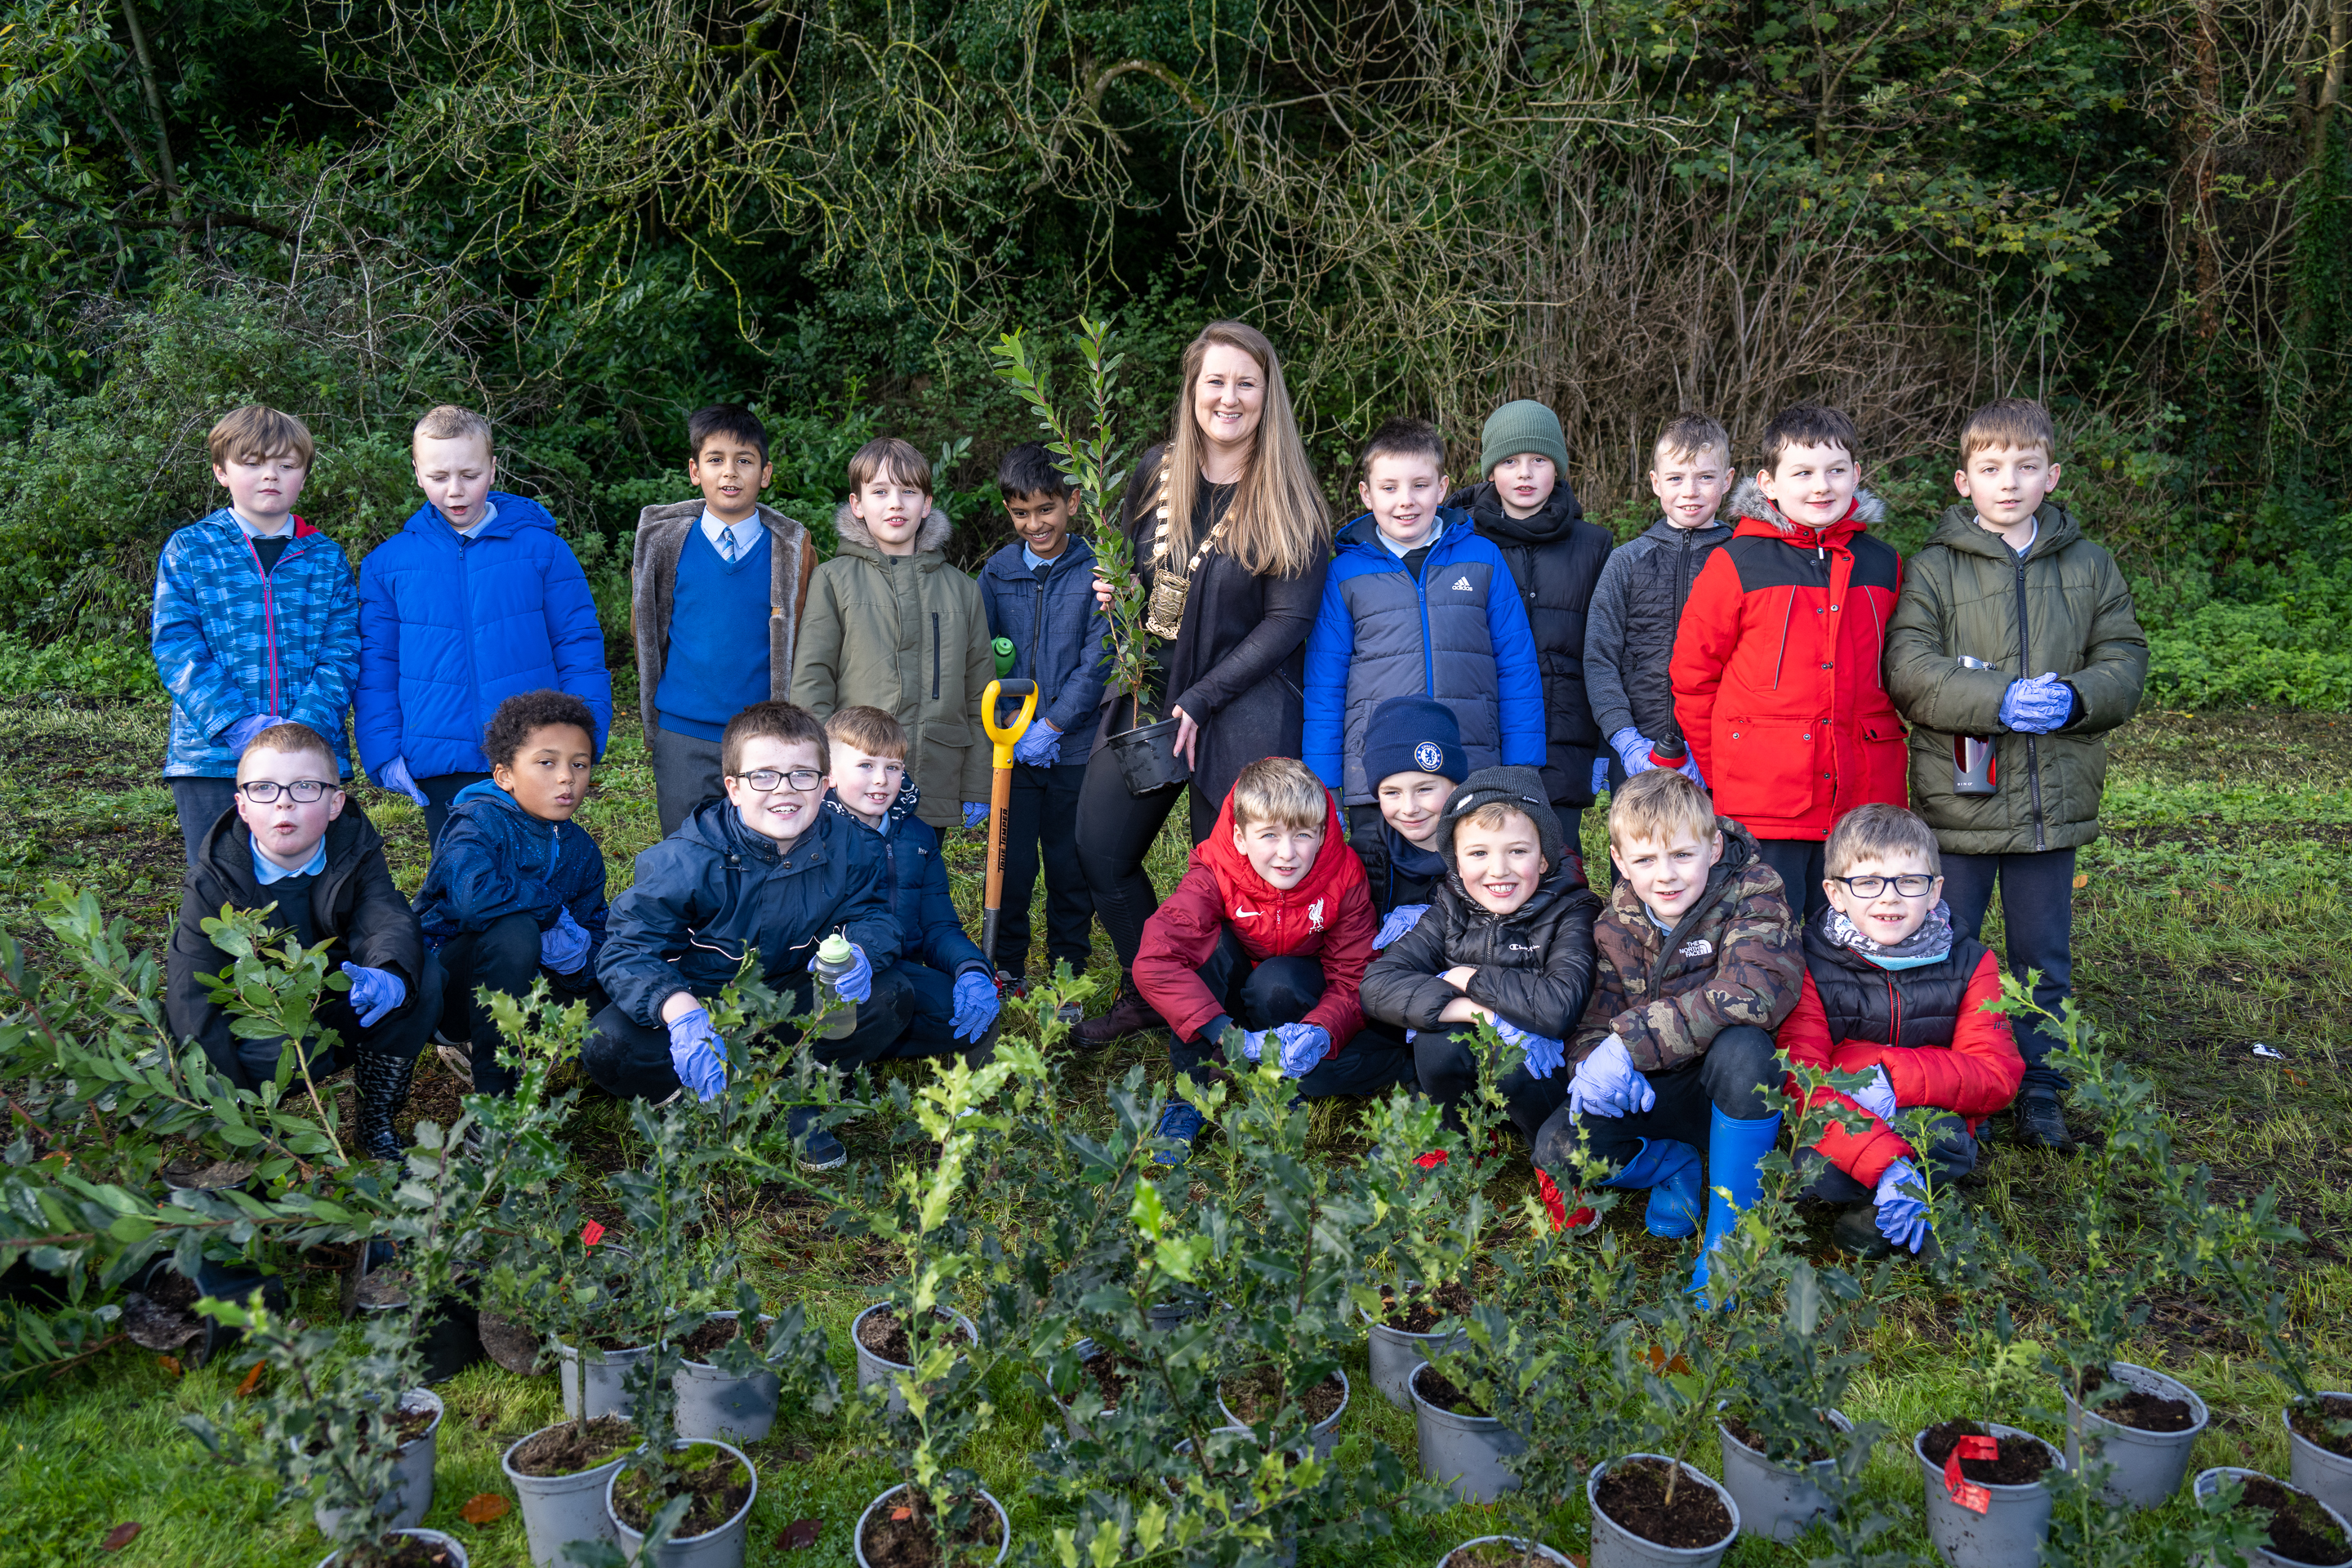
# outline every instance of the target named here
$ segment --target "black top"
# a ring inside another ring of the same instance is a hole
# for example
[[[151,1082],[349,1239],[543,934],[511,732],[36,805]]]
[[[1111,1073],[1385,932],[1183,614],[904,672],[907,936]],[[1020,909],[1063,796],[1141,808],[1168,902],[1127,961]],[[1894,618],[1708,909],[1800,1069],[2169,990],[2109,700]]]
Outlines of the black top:
[[[280,534],[267,536],[252,536],[250,542],[265,574],[271,573],[291,542],[293,536],[290,530]]]

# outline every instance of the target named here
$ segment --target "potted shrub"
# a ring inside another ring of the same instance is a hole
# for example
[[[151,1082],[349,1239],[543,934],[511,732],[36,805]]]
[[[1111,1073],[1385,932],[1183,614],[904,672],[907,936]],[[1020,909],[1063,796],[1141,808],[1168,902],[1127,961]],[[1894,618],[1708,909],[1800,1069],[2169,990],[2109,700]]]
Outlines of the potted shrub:
[[[1730,1354],[1701,1331],[1705,1310],[1676,1290],[1662,1313],[1645,1309],[1639,1320],[1659,1335],[1656,1342],[1639,1352],[1631,1335],[1619,1337],[1613,1347],[1622,1379],[1642,1394],[1630,1411],[1603,1426],[1615,1452],[1588,1474],[1584,1490],[1591,1510],[1591,1568],[1638,1568],[1642,1565],[1679,1564],[1713,1568],[1740,1530],[1740,1514],[1730,1493],[1687,1461],[1730,1373]],[[1723,1299],[1744,1301],[1752,1297],[1756,1278],[1733,1268],[1736,1243],[1727,1239],[1709,1259],[1710,1289]]]
[[[2352,1562],[2352,1529],[2344,1515],[2307,1490],[2281,1482],[2261,1472],[2232,1467],[2218,1467],[2200,1471],[2193,1485],[2200,1504],[2217,1504],[2261,1531],[2244,1561],[2263,1568],[2332,1568]]]
[[[742,1568],[747,1552],[750,1514],[758,1494],[757,1467],[740,1450],[721,1441],[684,1439],[675,1433],[677,1350],[667,1338],[628,1367],[624,1390],[643,1430],[644,1439],[606,1479],[604,1503],[614,1534],[630,1563],[652,1562],[665,1568]]]
[[[735,1309],[709,1313],[699,1327],[678,1342],[682,1360],[675,1381],[677,1395],[677,1431],[684,1438],[714,1437],[741,1442],[763,1441],[771,1431],[787,1387],[795,1391],[805,1406],[820,1413],[831,1410],[838,1394],[838,1382],[826,1363],[827,1343],[823,1331],[807,1325],[803,1310],[797,1302],[773,1316],[760,1313],[758,1293],[747,1281],[737,1281]],[[740,1332],[741,1323],[757,1325],[752,1335]]]
[[[2014,1393],[2031,1387],[2042,1358],[2040,1345],[2016,1340],[2005,1301],[1995,1308],[1989,1324],[1973,1306],[1968,1365],[1981,1394],[1981,1415],[1938,1422],[1915,1435],[1913,1448],[1923,1477],[1928,1535],[1951,1568],[1989,1568],[2033,1560],[2051,1526],[2055,1497],[2043,1477],[2066,1466],[2059,1450],[2028,1431],[1994,1421],[1990,1415]]]
[[[604,1502],[608,1481],[643,1441],[635,1426],[622,1416],[607,1415],[594,1417],[572,1416],[518,1438],[501,1456],[501,1470],[518,1500],[532,1563],[539,1568],[565,1563],[567,1551],[580,1542],[614,1542],[618,1538]]]
[[[1854,1368],[1866,1357],[1842,1349],[1854,1326],[1867,1326],[1872,1315],[1866,1307],[1839,1310],[1831,1304],[1857,1302],[1860,1286],[1841,1269],[1819,1269],[1800,1257],[1790,1263],[1783,1311],[1776,1321],[1748,1321],[1741,1334],[1749,1354],[1738,1371],[1738,1387],[1722,1405],[1717,1422],[1724,1484],[1738,1508],[1743,1531],[1777,1541],[1790,1541],[1840,1506],[1844,1475],[1859,1472],[1882,1428],[1861,1430],[1836,1406]],[[1852,1465],[1841,1466],[1841,1454],[1852,1446],[1860,1449]]]
[[[1384,1244],[1370,1266],[1383,1277],[1353,1291],[1367,1329],[1370,1382],[1391,1404],[1407,1411],[1417,1407],[1408,1384],[1417,1365],[1461,1342],[1459,1321],[1476,1302],[1468,1282],[1488,1211],[1482,1189],[1487,1172],[1469,1152],[1486,1148],[1505,1117],[1493,1061],[1483,1068],[1478,1092],[1466,1097],[1462,1110],[1465,1129],[1458,1134],[1444,1129],[1437,1108],[1419,1100],[1395,1121],[1383,1122],[1375,1109],[1372,1146],[1363,1168],[1377,1205],[1385,1212]]]

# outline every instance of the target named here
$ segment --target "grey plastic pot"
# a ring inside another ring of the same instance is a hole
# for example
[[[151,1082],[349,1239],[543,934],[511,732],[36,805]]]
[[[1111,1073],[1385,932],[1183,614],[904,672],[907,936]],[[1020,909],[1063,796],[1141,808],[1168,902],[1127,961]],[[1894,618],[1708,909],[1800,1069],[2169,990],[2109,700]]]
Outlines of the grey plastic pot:
[[[1685,1480],[1702,1484],[1715,1492],[1731,1516],[1731,1526],[1720,1542],[1703,1547],[1677,1548],[1660,1545],[1631,1532],[1607,1515],[1597,1500],[1598,1487],[1612,1465],[1644,1458],[1674,1463],[1668,1456],[1627,1454],[1594,1467],[1588,1477],[1587,1494],[1591,1521],[1590,1568],[1715,1568],[1740,1531],[1740,1515],[1736,1500],[1720,1485],[1686,1463],[1681,1467]]]
[[[1401,1409],[1414,1409],[1414,1399],[1408,1385],[1414,1370],[1435,1355],[1455,1350],[1467,1342],[1466,1331],[1458,1330],[1444,1333],[1412,1333],[1388,1326],[1359,1309],[1368,1326],[1370,1378],[1377,1391],[1391,1405]],[[1410,1291],[1417,1281],[1401,1281],[1401,1289]]]
[[[601,1352],[601,1363],[586,1358],[581,1348],[558,1342],[559,1373],[563,1412],[567,1418],[593,1418],[608,1414],[633,1420],[633,1402],[623,1387],[624,1377],[633,1363],[654,1352],[651,1345]]]
[[[850,1335],[855,1353],[857,1382],[860,1388],[881,1386],[887,1389],[887,1408],[894,1413],[905,1410],[906,1401],[896,1382],[897,1374],[911,1372],[909,1364],[890,1362],[866,1350],[858,1331],[864,1321],[874,1312],[891,1309],[888,1303],[877,1303],[858,1313],[852,1322]],[[948,1309],[934,1309],[935,1314],[948,1318],[969,1337],[969,1342],[976,1346],[979,1342],[975,1324],[962,1314]]]
[[[1835,1470],[1835,1459],[1809,1462],[1801,1468],[1773,1460],[1741,1441],[1718,1422],[1724,1486],[1737,1502],[1743,1532],[1778,1542],[1790,1542],[1833,1509],[1818,1478]],[[1842,1412],[1833,1409],[1822,1413],[1822,1417],[1842,1434],[1852,1434],[1853,1424]]]
[[[451,1555],[451,1568],[468,1568],[468,1557],[462,1544],[455,1538],[441,1531],[419,1528],[398,1529],[392,1533],[423,1541],[445,1548]],[[337,1551],[321,1559],[315,1568],[332,1568],[341,1555]]]
[[[1524,1539],[1499,1535],[1475,1538],[1458,1544],[1439,1560],[1436,1568],[1447,1568],[1455,1553],[1486,1544],[1498,1542],[1507,1544],[1515,1552],[1525,1553]],[[1536,1554],[1560,1568],[1575,1568],[1571,1559],[1538,1542],[1535,1549]]]
[[[679,1436],[695,1439],[715,1438],[754,1443],[767,1438],[777,1415],[781,1384],[776,1374],[763,1372],[745,1378],[730,1375],[712,1364],[683,1360],[672,1379],[676,1396],[675,1428]],[[732,1310],[710,1314],[714,1317],[733,1320],[740,1315]],[[763,1328],[774,1320],[764,1314],[759,1321]]]
[[[1048,1394],[1063,1418],[1066,1428],[1073,1440],[1088,1440],[1093,1436],[1076,1415],[1071,1406],[1059,1394],[1052,1390],[1049,1384]],[[1097,1352],[1091,1337],[1082,1338],[1073,1348],[1082,1365],[1095,1359]],[[1101,1414],[1110,1415],[1115,1407],[1106,1406]]]
[[[651,1560],[657,1568],[743,1568],[748,1546],[749,1520],[757,1500],[759,1482],[756,1468],[746,1455],[728,1444],[705,1439],[732,1457],[750,1477],[750,1490],[740,1509],[724,1523],[700,1535],[674,1539],[653,1553]],[[623,1471],[617,1468],[606,1479],[604,1494],[605,1513],[623,1552],[634,1561],[644,1542],[644,1534],[620,1519],[613,1505],[614,1490]],[[673,1447],[684,1448],[689,1445],[682,1440]]]
[[[1346,1415],[1351,1392],[1345,1372],[1336,1369],[1331,1375],[1339,1381],[1342,1390],[1341,1405],[1330,1415],[1311,1427],[1311,1447],[1314,1457],[1319,1460],[1328,1460],[1336,1447],[1338,1426]],[[1248,1429],[1250,1424],[1227,1406],[1223,1399],[1221,1384],[1218,1394],[1219,1408],[1231,1426]]]
[[[1146,1311],[1147,1325],[1154,1331],[1166,1332],[1180,1327],[1194,1315],[1194,1308],[1181,1302],[1164,1302],[1151,1306]]]
[[[2199,1472],[2193,1483],[2194,1495],[2200,1500],[2211,1495],[2224,1479],[2271,1479],[2263,1472],[2235,1467],[2214,1467]],[[2256,1548],[2248,1560],[2249,1563],[2263,1568],[2310,1568],[2299,1560],[2283,1556],[2265,1546]],[[2345,1514],[2300,1486],[2293,1489],[2315,1497],[2338,1528],[2352,1533],[2352,1523],[2347,1523]]]
[[[405,1531],[420,1525],[433,1500],[438,1429],[444,1415],[443,1401],[428,1389],[414,1388],[401,1394],[397,1409],[404,1415],[424,1407],[431,1410],[433,1418],[425,1432],[401,1445],[395,1463],[400,1489],[399,1504],[388,1525],[390,1529]],[[314,1505],[314,1521],[321,1534],[331,1535],[343,1511]]]
[[[905,1483],[888,1489],[872,1500],[858,1518],[853,1536],[853,1549],[858,1568],[872,1568],[863,1552],[863,1534],[868,1520],[888,1499],[906,1489]],[[992,1562],[1001,1565],[1009,1552],[1011,1538],[1009,1517],[1001,1503],[983,1489],[979,1495],[995,1512],[999,1521],[1001,1541],[1000,1549]]]
[[[2292,1484],[2314,1496],[2340,1513],[2352,1516],[2352,1458],[2326,1450],[2294,1431],[2291,1424],[2287,1426],[2291,1458],[2290,1478]],[[2352,1398],[2352,1394],[2336,1391],[2322,1391],[2321,1397]],[[2283,1424],[2291,1412],[2282,1412]]]
[[[1494,1417],[1461,1414],[1431,1403],[1418,1391],[1420,1374],[1429,1364],[1423,1362],[1408,1373],[1408,1394],[1414,1408],[1420,1467],[1424,1479],[1450,1486],[1459,1500],[1471,1503],[1493,1503],[1505,1492],[1517,1489],[1520,1482],[1501,1461],[1526,1449],[1525,1439]]]
[[[564,1563],[564,1549],[576,1541],[617,1542],[614,1522],[604,1506],[605,1487],[629,1457],[625,1453],[593,1468],[567,1475],[541,1477],[518,1472],[512,1462],[516,1450],[540,1434],[536,1431],[517,1441],[501,1456],[501,1469],[519,1500],[532,1563],[538,1568]]]
[[[2085,1450],[2115,1467],[2102,1492],[2114,1504],[2139,1509],[2157,1507],[2172,1498],[2187,1477],[2193,1446],[2210,1418],[2202,1400],[2185,1384],[2154,1370],[2131,1363],[2109,1363],[2109,1375],[2130,1389],[2188,1403],[2195,1418],[2190,1428],[2177,1432],[2158,1432],[2127,1426],[2081,1406],[2071,1388],[2065,1391],[2068,1414],[2067,1457],[2070,1468],[2080,1468]]]
[[[2046,1537],[2053,1510],[2053,1493],[2040,1481],[2023,1485],[1988,1485],[1989,1508],[1982,1515],[1963,1507],[1949,1495],[1942,1466],[1930,1463],[1924,1453],[1925,1429],[1914,1436],[1914,1455],[1923,1475],[1928,1536],[1949,1568],[2008,1568],[2036,1562],[2040,1544]],[[1990,1422],[1990,1434],[2004,1444],[2016,1439],[2037,1442],[2049,1451],[2054,1467],[2067,1463],[2059,1450],[2027,1431]]]

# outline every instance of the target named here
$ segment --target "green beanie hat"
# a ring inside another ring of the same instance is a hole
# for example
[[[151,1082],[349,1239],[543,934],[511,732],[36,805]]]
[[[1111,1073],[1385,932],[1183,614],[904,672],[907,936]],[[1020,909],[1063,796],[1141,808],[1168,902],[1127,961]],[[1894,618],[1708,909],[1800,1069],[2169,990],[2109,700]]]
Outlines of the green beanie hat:
[[[1568,458],[1561,425],[1556,414],[1547,405],[1532,400],[1518,400],[1506,404],[1495,411],[1486,422],[1483,432],[1480,470],[1482,479],[1490,475],[1496,465],[1524,452],[1548,457],[1565,478]]]

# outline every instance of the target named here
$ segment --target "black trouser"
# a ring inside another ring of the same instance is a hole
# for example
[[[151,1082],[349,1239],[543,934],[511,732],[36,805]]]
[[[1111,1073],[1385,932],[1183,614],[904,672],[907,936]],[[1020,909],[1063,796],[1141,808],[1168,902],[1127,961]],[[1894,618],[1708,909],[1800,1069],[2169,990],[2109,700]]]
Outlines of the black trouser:
[[[236,780],[233,777],[202,777],[177,775],[165,779],[173,794],[176,817],[184,840],[184,850],[187,865],[194,866],[199,850],[222,814],[233,808],[236,798]]]
[[[1083,974],[1091,957],[1094,901],[1077,851],[1077,806],[1087,769],[1073,762],[1042,769],[1017,763],[1012,771],[1011,801],[1005,829],[1005,860],[994,966],[1015,976],[1024,974],[1031,938],[1030,908],[1042,855],[1046,894],[1046,949],[1048,972],[1055,961],[1067,960],[1075,974]]]
[[[1926,1165],[1937,1189],[1970,1173],[1977,1164],[1978,1148],[1966,1119],[1954,1112],[1937,1116],[1931,1123],[1927,1149],[1914,1153],[1914,1163]],[[1808,1179],[1801,1194],[1838,1205],[1874,1202],[1876,1191],[1834,1165],[1816,1146],[1800,1150],[1794,1161],[1801,1174]]]
[[[1278,956],[1254,962],[1235,934],[1227,929],[1208,961],[1196,972],[1239,1026],[1254,1033],[1300,1021],[1323,995],[1327,982],[1320,961],[1306,956]],[[1376,1095],[1394,1083],[1412,1082],[1412,1061],[1396,1038],[1367,1028],[1297,1080],[1297,1093],[1306,1098]],[[1202,1041],[1178,1039],[1171,1030],[1171,1070],[1199,1079],[1205,1064],[1223,1059],[1222,1051]],[[1261,1049],[1279,1053],[1271,1039]]]
[[[1759,838],[1758,842],[1762,860],[1780,875],[1790,909],[1802,921],[1809,921],[1828,906],[1823,883],[1825,876],[1825,839]]]
[[[444,1037],[470,1041],[474,1089],[482,1093],[511,1094],[520,1076],[498,1061],[500,1037],[488,1007],[477,997],[477,991],[503,994],[520,999],[527,996],[535,980],[544,973],[558,1002],[585,1001],[593,1016],[610,1005],[590,965],[571,976],[561,975],[541,963],[541,931],[530,912],[505,915],[480,932],[462,932],[447,940],[437,952],[446,979],[440,1028]]]
[[[673,834],[698,805],[724,793],[720,742],[657,727],[645,736],[655,783],[658,817],[663,836]]]
[[[1003,1013],[976,1041],[961,1039],[953,1034],[954,977],[908,958],[892,963],[888,972],[905,994],[905,1019],[899,1033],[885,1054],[892,1058],[917,1058],[961,1052],[975,1067],[991,1059]]]
[[[1447,1026],[1436,1030],[1417,1030],[1412,1050],[1422,1091],[1442,1107],[1444,1126],[1458,1132],[1464,1129],[1459,1108],[1476,1092],[1479,1072],[1476,1034],[1467,1026]],[[1498,1085],[1512,1122],[1531,1144],[1567,1096],[1571,1075],[1564,1065],[1544,1078],[1534,1077],[1523,1064],[1503,1076]]]
[[[429,844],[436,845],[456,795],[467,786],[491,778],[488,773],[452,773],[415,779],[417,787],[426,796],[424,816]]]
[[[362,1026],[346,993],[322,992],[313,1013],[313,1024],[338,1036],[339,1047],[331,1054],[317,1053],[314,1040],[305,1054],[314,1078],[352,1066],[360,1053],[379,1054],[403,1060],[414,1060],[425,1047],[443,1007],[444,973],[436,954],[426,953],[422,973],[409,984],[404,1005],[382,1017],[372,1028]],[[286,1043],[283,1036],[265,1038],[238,1038],[234,1042],[237,1063],[251,1088],[273,1078]]]
[[[1581,1130],[1593,1154],[1620,1168],[1633,1162],[1644,1141],[1664,1140],[1682,1142],[1705,1154],[1709,1145],[1712,1110],[1736,1120],[1760,1120],[1782,1110],[1785,1072],[1779,1061],[1772,1035],[1755,1026],[1737,1025],[1720,1030],[1698,1061],[1669,1070],[1643,1073],[1656,1099],[1651,1110],[1612,1117],[1573,1114],[1563,1102],[1543,1127],[1534,1144],[1535,1162],[1559,1176],[1573,1178],[1577,1170],[1574,1154]],[[1573,1076],[1566,1067],[1554,1076],[1564,1080]],[[1558,1099],[1567,1100],[1565,1081]]]
[[[2072,992],[2071,930],[2075,851],[2072,847],[2043,852],[2000,855],[1944,854],[1941,858],[1946,896],[1956,932],[1977,941],[1998,881],[2004,920],[2006,956],[2009,971],[2022,982],[2029,970],[2040,970],[2042,979],[2033,989],[2033,1001],[2056,1016]],[[2057,1094],[2067,1086],[2063,1074],[2046,1065],[2048,1057],[2063,1046],[2038,1020],[2018,1016],[2011,1024],[2026,1068],[2020,1093]]]
[[[1076,847],[1098,916],[1123,967],[1130,969],[1140,948],[1145,925],[1160,901],[1143,864],[1181,795],[1191,794],[1190,830],[1196,847],[1213,826],[1223,802],[1204,799],[1188,784],[1170,785],[1138,797],[1127,791],[1117,756],[1108,745],[1097,751],[1086,767],[1077,802]]]
[[[593,1081],[615,1097],[666,1100],[681,1087],[671,1063],[667,1027],[640,1024],[615,1005],[599,1012],[582,1050],[582,1064]],[[850,1068],[887,1057],[906,1026],[911,999],[893,966],[875,972],[869,999],[856,1004],[856,1029],[845,1039],[813,1041],[813,1054],[819,1063]],[[804,1015],[814,1011],[814,982],[807,974],[769,983],[782,995],[790,995],[792,1014]],[[796,1026],[782,1022],[752,1043],[786,1050],[796,1047],[802,1038]],[[730,1060],[739,1060],[740,1043],[730,1042]]]

